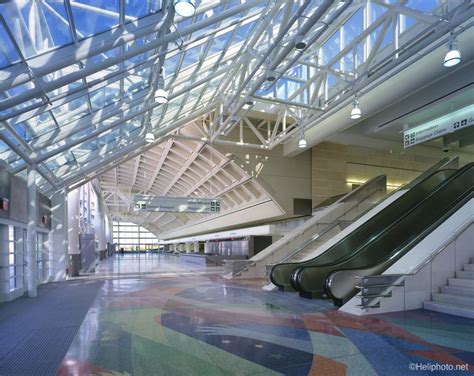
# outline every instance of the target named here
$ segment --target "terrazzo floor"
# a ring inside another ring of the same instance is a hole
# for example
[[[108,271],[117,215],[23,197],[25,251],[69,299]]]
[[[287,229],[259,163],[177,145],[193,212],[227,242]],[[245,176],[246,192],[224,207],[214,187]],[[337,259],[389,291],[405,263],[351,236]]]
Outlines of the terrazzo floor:
[[[174,273],[136,278],[113,278],[110,273],[88,313],[58,371],[58,375],[269,375],[365,375],[451,374],[466,375],[474,371],[474,320],[421,310],[400,313],[359,317],[338,313],[329,301],[303,300],[293,293],[269,292],[261,290],[261,281],[228,281],[210,269],[192,272],[188,269],[181,270],[177,265]],[[177,261],[166,255],[158,255],[163,266]]]

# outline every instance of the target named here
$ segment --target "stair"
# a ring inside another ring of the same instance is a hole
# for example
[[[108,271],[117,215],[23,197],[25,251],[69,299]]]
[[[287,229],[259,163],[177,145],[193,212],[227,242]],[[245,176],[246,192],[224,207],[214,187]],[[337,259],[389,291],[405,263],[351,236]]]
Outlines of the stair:
[[[432,301],[428,302],[424,302],[424,309],[470,318],[474,318],[474,258],[471,258],[469,264],[464,264],[461,271],[456,272],[456,278],[448,278],[448,286],[442,286],[439,293],[432,293]]]

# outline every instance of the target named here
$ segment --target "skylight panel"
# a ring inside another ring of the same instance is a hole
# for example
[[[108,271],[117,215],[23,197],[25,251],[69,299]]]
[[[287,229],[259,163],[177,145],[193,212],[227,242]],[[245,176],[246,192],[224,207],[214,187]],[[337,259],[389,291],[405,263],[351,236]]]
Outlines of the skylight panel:
[[[119,25],[119,0],[78,0],[70,2],[77,33],[80,38],[79,39],[94,35],[113,28]]]
[[[87,101],[87,96],[85,95],[81,97],[71,101],[53,109],[53,113],[58,121],[62,126],[68,123],[78,119],[88,114],[89,113],[89,109]]]
[[[116,129],[117,130],[110,130],[106,132],[103,133],[98,139],[99,146],[101,147],[105,145],[118,139],[120,135],[120,130]]]
[[[256,23],[257,22],[254,21],[247,23],[238,27],[236,34],[235,34],[233,42],[236,43],[245,41],[248,36],[249,36],[256,24]]]
[[[58,128],[56,123],[53,117],[49,111],[42,112],[43,113],[23,122],[24,125],[27,132],[35,138]]]
[[[90,94],[91,102],[93,111],[96,111],[105,107],[113,103],[118,101],[120,98],[120,89],[117,84],[114,83],[113,85],[109,85],[101,88],[97,90]]]
[[[29,58],[54,47],[65,45],[72,43],[72,39],[67,18],[64,18],[65,14],[64,5],[55,1],[48,0],[38,1],[28,1],[14,0],[0,6],[0,12],[14,37],[21,52],[25,58]]]
[[[424,12],[430,12],[437,8],[439,3],[441,3],[437,0],[408,0],[404,5],[409,8],[410,8]]]
[[[177,53],[168,53],[165,58],[164,67],[165,79],[170,76],[175,75],[176,70],[178,66],[179,59],[181,54]]]
[[[32,82],[27,82],[26,84],[18,85],[10,89],[3,93],[0,93],[0,105],[4,101],[8,99],[13,98],[35,87]],[[0,116],[6,116],[16,112],[22,109],[28,108],[28,107],[41,102],[44,100],[41,98],[33,98],[33,99],[25,101],[17,105],[8,108],[4,110],[0,111]]]
[[[363,29],[363,10],[359,9],[356,13],[352,15],[350,19],[343,25],[344,31],[344,38],[342,48],[344,48],[352,42],[356,38],[362,33]]]
[[[31,140],[32,136],[31,132],[28,131],[26,126],[24,124],[20,123],[21,124],[15,124],[13,127],[21,138],[27,142]]]
[[[0,69],[5,68],[19,61],[20,57],[17,52],[2,23],[0,23]],[[0,5],[0,13],[2,13],[2,7],[5,7],[5,5]]]
[[[326,42],[323,46],[322,60],[322,64],[328,64],[340,51],[340,36],[338,31],[336,31]]]
[[[156,12],[160,11],[160,6],[161,0],[125,0],[125,10],[127,15],[137,18],[141,18]]]

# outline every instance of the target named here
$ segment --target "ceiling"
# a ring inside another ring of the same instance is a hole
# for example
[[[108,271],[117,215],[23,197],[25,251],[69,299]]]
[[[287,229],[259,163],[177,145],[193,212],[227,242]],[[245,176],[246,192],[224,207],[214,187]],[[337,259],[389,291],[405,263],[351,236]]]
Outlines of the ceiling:
[[[113,218],[131,221],[139,224],[156,234],[167,233],[175,228],[198,223],[210,214],[197,213],[135,212],[133,197],[137,194],[147,194],[161,196],[196,197],[204,197],[220,199],[222,213],[239,210],[257,203],[272,200],[271,196],[255,177],[244,171],[243,164],[234,157],[226,156],[213,147],[202,141],[196,141],[198,126],[192,123],[180,131],[180,136],[173,137],[101,175],[99,180],[104,202]]]
[[[175,14],[172,0],[12,0],[0,3],[0,158],[14,175],[25,176],[27,167],[32,166],[37,172],[37,187],[47,195],[63,188],[72,188],[99,177],[110,210],[117,216],[130,215],[130,200],[135,191],[166,195],[209,195],[222,197],[228,207],[267,194],[234,161],[220,154],[211,144],[231,143],[237,146],[270,149],[284,143],[287,156],[298,151],[294,145],[304,132],[311,146],[354,125],[343,120],[356,93],[370,114],[375,114],[385,105],[371,108],[369,102],[382,97],[381,92],[399,95],[396,90],[386,90],[383,85],[389,82],[401,92],[412,84],[424,85],[432,80],[423,70],[437,72],[426,60],[441,61],[450,33],[458,37],[464,63],[472,58],[473,6],[471,1],[405,0],[340,1],[320,0],[213,0],[199,1],[195,16],[184,18]],[[143,224],[182,224],[199,220],[198,215],[150,215]],[[411,114],[409,121],[417,121],[443,110],[441,105],[421,113]],[[162,82],[168,94],[169,103],[158,103],[154,96]],[[243,127],[252,133],[250,140],[236,136]],[[144,134],[152,132],[156,138],[153,144],[146,143]],[[399,130],[396,120],[386,135]],[[192,139],[185,139],[185,129],[192,129]],[[272,120],[261,128],[258,120]],[[214,168],[214,159],[223,165]],[[297,41],[306,42],[297,48]]]
[[[269,148],[291,139],[315,124],[352,98],[356,92],[362,93],[386,74],[395,74],[404,66],[415,62],[426,41],[444,44],[447,33],[463,34],[472,14],[472,4],[468,1],[454,0],[438,4],[438,0],[362,1],[256,1],[201,1],[193,18],[183,18],[176,15],[171,1],[114,0],[34,1],[12,0],[0,4],[0,155],[13,173],[23,176],[28,165],[34,165],[38,173],[37,186],[46,193],[90,179],[148,147],[144,140],[145,133],[153,132],[158,143],[198,117],[213,112],[213,122],[203,130],[211,141],[224,139],[249,109],[248,101],[254,112],[274,113],[277,117],[294,119],[290,125],[277,122],[269,137],[259,138],[259,144]],[[160,81],[162,71],[169,96],[168,104],[156,103],[154,95]],[[294,48],[298,37],[307,43],[303,49]],[[274,82],[266,80],[270,76],[276,77]]]

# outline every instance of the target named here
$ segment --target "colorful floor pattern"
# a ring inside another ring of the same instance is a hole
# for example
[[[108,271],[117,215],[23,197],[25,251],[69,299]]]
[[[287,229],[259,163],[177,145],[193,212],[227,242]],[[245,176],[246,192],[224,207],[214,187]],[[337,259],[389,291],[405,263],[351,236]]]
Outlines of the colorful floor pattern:
[[[250,283],[227,281],[218,276],[201,276],[163,277],[155,280],[135,279],[107,280],[82,325],[58,371],[58,375],[206,375],[363,375],[452,374],[467,375],[469,371],[410,371],[411,363],[439,365],[470,365],[470,372],[474,371],[474,321],[421,310],[363,318],[337,313],[329,302],[304,300],[291,293],[267,292]]]

